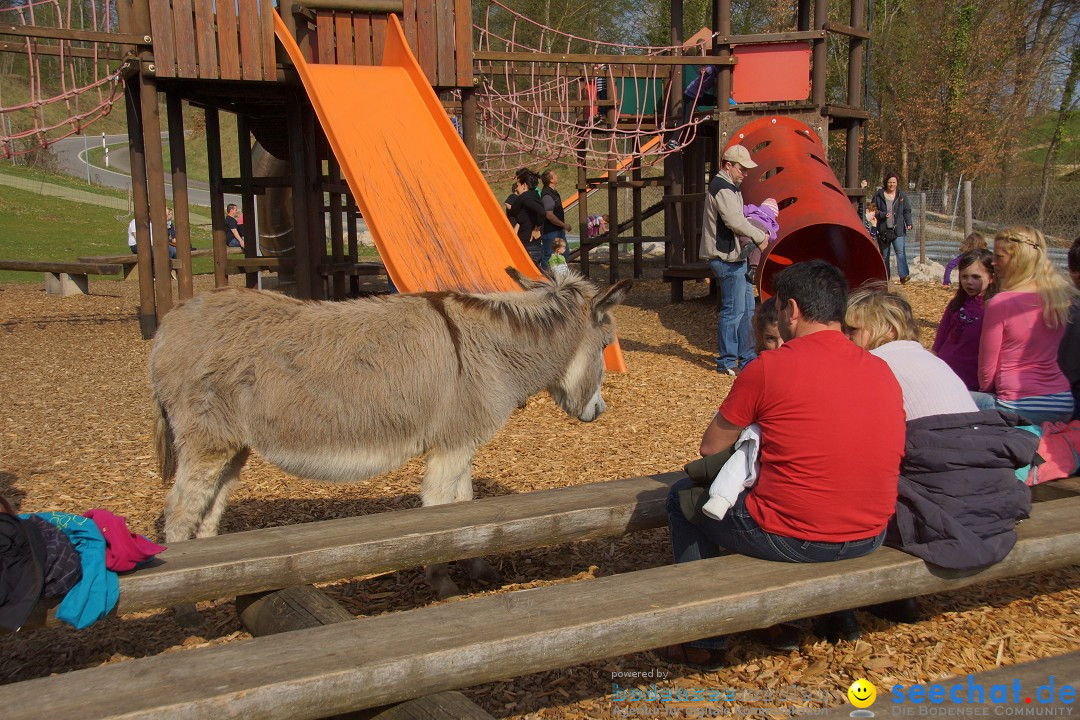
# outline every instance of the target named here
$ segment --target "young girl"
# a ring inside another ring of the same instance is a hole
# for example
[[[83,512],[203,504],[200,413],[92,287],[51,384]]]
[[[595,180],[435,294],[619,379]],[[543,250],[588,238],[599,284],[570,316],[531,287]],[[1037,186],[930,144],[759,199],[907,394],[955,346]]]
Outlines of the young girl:
[[[959,247],[959,254],[949,262],[946,266],[943,277],[943,284],[947,286],[951,284],[951,278],[952,272],[960,262],[964,255],[973,250],[987,250],[987,243],[984,237],[978,232],[973,232],[966,237]]]
[[[775,297],[771,297],[758,305],[752,320],[752,325],[755,337],[755,350],[760,355],[763,351],[779,349],[784,343],[779,333],[776,301]]]
[[[948,305],[939,324],[932,350],[961,378],[969,390],[978,391],[978,363],[979,345],[983,324],[984,304],[993,293],[993,255],[989,251],[976,249],[963,254],[959,259],[960,287]]]
[[[560,237],[555,237],[552,241],[552,255],[549,259],[549,270],[552,277],[557,278],[561,276],[566,275],[569,271],[564,255],[566,248],[566,240]]]
[[[1025,226],[1014,226],[1000,232],[994,237],[993,263],[998,280],[998,293],[987,302],[979,350],[978,375],[981,393],[973,393],[980,409],[998,408],[1019,414],[1034,423],[1069,421],[1073,412],[1073,400],[1069,383],[1057,363],[1057,350],[1065,331],[1070,306],[1078,291],[1053,265],[1048,258],[1045,238],[1038,230]]]

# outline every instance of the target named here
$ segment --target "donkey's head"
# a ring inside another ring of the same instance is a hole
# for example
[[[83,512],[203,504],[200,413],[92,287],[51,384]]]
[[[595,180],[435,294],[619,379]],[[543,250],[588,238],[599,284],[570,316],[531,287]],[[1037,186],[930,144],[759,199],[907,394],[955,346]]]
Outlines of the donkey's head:
[[[547,387],[555,402],[568,414],[588,423],[604,412],[606,407],[601,394],[601,388],[604,376],[604,349],[615,341],[615,323],[611,313],[612,308],[624,298],[631,286],[630,280],[624,280],[598,294],[596,288],[574,272],[554,280],[551,284],[531,280],[508,268],[512,277],[526,290],[543,288],[565,303],[564,312],[584,317],[584,328],[576,322],[568,322],[565,326],[568,335],[564,340],[572,345],[566,362],[561,371]]]

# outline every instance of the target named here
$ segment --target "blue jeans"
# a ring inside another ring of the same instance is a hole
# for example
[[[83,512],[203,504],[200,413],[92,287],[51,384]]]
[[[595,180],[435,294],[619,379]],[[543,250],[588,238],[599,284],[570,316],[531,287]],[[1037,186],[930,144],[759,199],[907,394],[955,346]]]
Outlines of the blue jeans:
[[[1071,418],[1072,413],[1055,412],[1034,410],[1029,408],[1019,409],[999,403],[995,395],[990,393],[971,391],[970,394],[979,410],[999,410],[1019,415],[1032,423],[1040,425],[1045,422],[1068,422]]]
[[[549,270],[549,259],[553,253],[552,246],[554,238],[560,238],[565,239],[565,230],[559,229],[541,235],[542,255],[540,265],[541,269],[545,270]]]
[[[861,557],[877,549],[882,543],[885,533],[855,541],[839,542],[812,541],[786,537],[763,530],[749,513],[745,501],[749,491],[744,491],[720,521],[710,519],[697,526],[685,518],[679,505],[678,492],[692,484],[690,478],[684,478],[671,487],[668,498],[667,508],[674,561],[680,563],[719,556],[721,548],[746,556],[767,560],[797,563],[824,562]]]
[[[669,492],[667,507],[670,535],[674,559],[676,564],[720,556],[721,548],[746,556],[781,562],[824,562],[861,557],[875,551],[884,541],[885,531],[874,537],[839,543],[803,540],[778,535],[763,530],[749,513],[745,503],[748,491],[743,491],[721,521],[709,519],[699,526],[692,523],[683,515],[678,498],[679,491],[692,485],[690,478],[684,478],[674,484]],[[715,636],[688,643],[695,647],[715,649],[724,647],[723,636]]]
[[[887,269],[887,277],[891,277],[891,270],[889,264],[891,248],[895,247],[896,253],[898,277],[903,278],[908,277],[910,273],[905,250],[906,236],[902,235],[898,235],[892,243],[885,244],[879,242],[879,246]],[[881,236],[879,231],[878,237],[880,241]]]
[[[715,259],[709,261],[710,270],[717,279],[721,296],[721,303],[718,318],[718,350],[717,367],[722,371],[745,365],[756,357],[754,346],[751,321],[754,307],[753,286],[747,281],[747,263],[743,261],[731,263]]]
[[[542,247],[542,243],[538,241],[534,242],[525,243],[525,247],[530,258],[537,266],[541,265],[543,252]]]

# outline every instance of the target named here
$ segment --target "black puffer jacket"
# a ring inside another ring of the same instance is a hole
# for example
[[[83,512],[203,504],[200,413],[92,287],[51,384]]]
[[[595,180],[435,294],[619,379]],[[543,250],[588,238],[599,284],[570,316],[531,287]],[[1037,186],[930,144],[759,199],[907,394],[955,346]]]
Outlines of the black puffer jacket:
[[[1017,415],[996,411],[985,411],[924,417],[907,423],[906,445],[898,488],[897,510],[889,525],[886,543],[941,567],[953,569],[970,569],[996,564],[1009,553],[1016,541],[1015,523],[1027,515],[1031,507],[1030,489],[1016,478],[1014,469],[1032,463],[1040,440],[1035,436],[1014,426],[1025,423]]]

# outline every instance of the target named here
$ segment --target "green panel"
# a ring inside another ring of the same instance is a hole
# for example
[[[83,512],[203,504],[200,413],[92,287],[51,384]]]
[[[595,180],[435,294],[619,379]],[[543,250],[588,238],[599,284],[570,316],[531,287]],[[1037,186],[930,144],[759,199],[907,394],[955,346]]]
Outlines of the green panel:
[[[619,99],[619,115],[652,115],[657,112],[656,108],[663,105],[663,81],[659,79],[639,78],[615,78],[615,85],[616,92]]]

